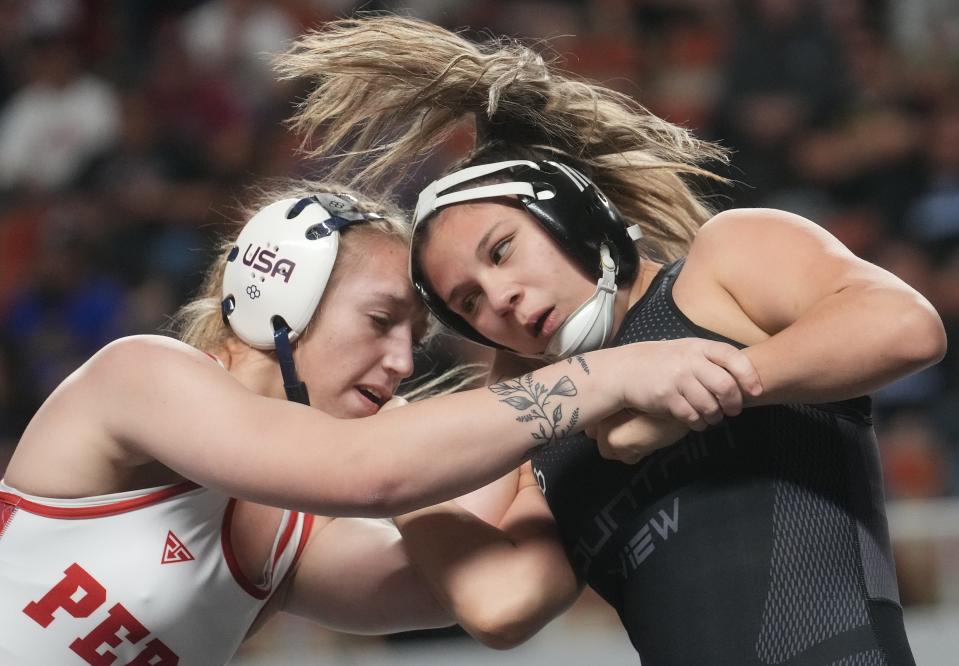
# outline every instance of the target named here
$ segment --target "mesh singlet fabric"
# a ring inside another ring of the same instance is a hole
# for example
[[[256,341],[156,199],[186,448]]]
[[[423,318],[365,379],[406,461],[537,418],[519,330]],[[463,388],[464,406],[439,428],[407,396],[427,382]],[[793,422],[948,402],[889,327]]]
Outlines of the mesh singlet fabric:
[[[877,447],[871,425],[868,397],[834,404],[769,406],[749,409],[702,433],[693,433],[633,466],[602,459],[585,434],[559,441],[533,455],[534,470],[555,517],[567,552],[579,575],[616,609],[645,666],[787,664],[791,666],[898,666],[914,664],[903,629],[883,503]],[[672,286],[684,263],[680,261],[663,268],[639,302],[630,309],[613,344],[694,337],[731,341],[693,324],[672,300]]]

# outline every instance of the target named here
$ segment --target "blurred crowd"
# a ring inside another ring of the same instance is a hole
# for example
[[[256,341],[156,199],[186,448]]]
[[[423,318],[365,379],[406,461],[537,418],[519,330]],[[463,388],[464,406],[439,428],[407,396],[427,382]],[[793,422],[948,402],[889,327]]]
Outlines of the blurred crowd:
[[[320,167],[297,157],[297,141],[284,124],[303,88],[274,78],[268,55],[280,53],[301,31],[355,11],[393,10],[480,35],[489,32],[537,40],[568,69],[633,95],[654,112],[733,149],[732,165],[722,171],[732,184],[711,194],[713,207],[775,206],[808,216],[835,234],[857,253],[889,269],[923,292],[940,311],[953,340],[959,327],[959,3],[949,0],[420,0],[356,3],[343,0],[0,0],[0,471],[32,413],[55,386],[101,345],[124,334],[162,331],[170,315],[195,290],[216,239],[251,186],[266,178],[313,173]],[[959,351],[952,349],[943,364],[889,386],[874,397],[889,498],[920,498],[959,494]],[[408,204],[416,187],[444,160],[434,160],[414,170],[396,198]]]

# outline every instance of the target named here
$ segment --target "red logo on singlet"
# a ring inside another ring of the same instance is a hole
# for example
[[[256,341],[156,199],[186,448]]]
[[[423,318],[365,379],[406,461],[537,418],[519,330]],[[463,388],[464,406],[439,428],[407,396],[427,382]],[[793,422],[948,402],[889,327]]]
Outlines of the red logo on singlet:
[[[125,666],[178,666],[180,657],[157,637],[144,641],[153,634],[120,603],[115,603],[107,609],[105,618],[101,610],[107,603],[107,589],[77,563],[73,563],[64,572],[64,577],[39,599],[29,602],[21,611],[41,627],[48,628],[54,621],[68,625],[61,630],[69,633],[69,617],[80,619],[99,616],[102,620],[85,636],[75,638],[68,647],[88,664],[99,666],[112,664],[119,658],[110,648],[118,648],[123,643],[142,646],[142,650]]]
[[[0,501],[0,537],[2,537],[5,531],[7,526],[16,510],[15,506],[9,503]]]
[[[162,564],[190,561],[195,559],[193,555],[172,531],[168,531],[161,561]]]

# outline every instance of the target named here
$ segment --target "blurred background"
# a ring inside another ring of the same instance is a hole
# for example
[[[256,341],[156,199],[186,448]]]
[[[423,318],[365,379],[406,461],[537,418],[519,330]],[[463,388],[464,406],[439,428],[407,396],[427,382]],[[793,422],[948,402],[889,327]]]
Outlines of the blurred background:
[[[733,165],[723,173],[737,182],[711,200],[716,209],[759,205],[785,208],[821,223],[857,253],[904,278],[936,304],[954,341],[959,323],[959,2],[948,0],[421,0],[356,3],[342,0],[0,0],[0,471],[33,412],[56,385],[100,346],[122,335],[163,330],[169,316],[196,288],[217,234],[251,184],[270,177],[311,173],[315,167],[296,157],[297,141],[283,125],[302,89],[275,81],[266,54],[279,53],[300,32],[358,10],[396,10],[445,25],[533,39],[546,38],[565,68],[633,95],[654,112],[734,149]],[[959,354],[955,344],[942,364],[889,386],[874,397],[889,509],[907,623],[919,664],[953,664],[959,643]],[[505,654],[484,649],[453,631],[373,639],[342,636],[287,618],[273,623],[245,647],[233,663],[348,664],[399,663],[635,663],[635,656],[609,610],[588,594],[574,609],[526,646]],[[403,203],[447,160],[441,157],[421,166],[396,196]]]

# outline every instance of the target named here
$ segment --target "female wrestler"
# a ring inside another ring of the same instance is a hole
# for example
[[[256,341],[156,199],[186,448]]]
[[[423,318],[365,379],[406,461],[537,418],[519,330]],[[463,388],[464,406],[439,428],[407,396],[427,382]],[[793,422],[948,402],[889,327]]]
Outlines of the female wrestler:
[[[692,338],[727,341],[747,349],[765,390],[740,416],[719,422],[722,407],[716,402],[685,423],[651,414],[619,413],[595,429],[599,451],[575,436],[534,454],[506,515],[530,515],[543,536],[551,513],[572,568],[616,609],[644,664],[913,664],[902,621],[883,505],[878,457],[866,393],[941,359],[946,345],[941,322],[927,300],[892,275],[852,255],[829,233],[806,219],[779,210],[732,210],[712,216],[687,184],[687,176],[711,177],[699,164],[724,154],[607,88],[561,75],[528,48],[506,42],[478,45],[433,25],[390,16],[335,23],[301,39],[279,64],[286,75],[313,77],[317,84],[295,120],[320,155],[335,145],[367,160],[363,183],[426,154],[466,118],[475,121],[475,146],[467,158],[420,193],[415,220],[411,275],[433,313],[463,335],[497,349],[494,378],[594,349],[639,341]],[[488,545],[492,529],[448,504],[398,519],[412,557],[439,597],[468,628],[485,603],[463,605],[470,593],[482,599],[474,573],[491,547],[467,536],[480,533]],[[523,639],[576,597],[575,579],[559,565],[536,576],[551,593],[517,600],[512,613],[476,635],[493,634],[504,645]],[[525,552],[515,528],[499,532],[498,548]],[[530,484],[535,477],[549,507]]]
[[[409,228],[392,212],[329,186],[302,185],[262,208],[225,249],[210,274],[202,296],[182,312],[182,342],[150,335],[123,339],[106,346],[59,386],[30,422],[10,463],[0,493],[0,662],[22,664],[214,664],[226,662],[257,619],[281,607],[347,630],[379,631],[444,624],[446,615],[418,585],[395,538],[368,522],[318,516],[384,516],[455,496],[504,474],[532,450],[627,406],[668,411],[667,402],[703,375],[702,385],[716,392],[713,370],[735,377],[754,394],[760,391],[749,361],[729,345],[677,347],[667,342],[587,355],[575,366],[564,363],[531,373],[510,385],[442,397],[374,417],[412,369],[412,343],[423,335],[427,319],[407,278]],[[535,406],[561,412],[547,438],[517,416],[508,394],[526,395],[536,387]],[[653,359],[661,375],[643,382],[599,380],[614,367],[630,367],[633,378]]]

